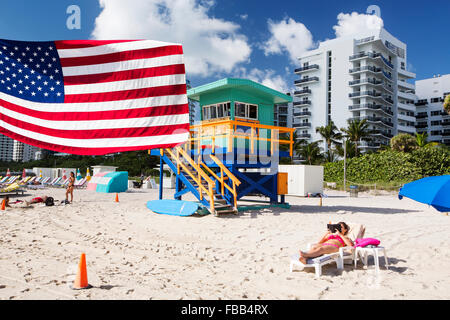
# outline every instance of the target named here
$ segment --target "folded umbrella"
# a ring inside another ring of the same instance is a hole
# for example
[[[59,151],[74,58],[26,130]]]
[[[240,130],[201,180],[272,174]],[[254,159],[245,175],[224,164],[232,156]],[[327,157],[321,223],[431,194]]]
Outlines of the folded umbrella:
[[[400,190],[398,195],[399,199],[406,197],[419,202],[431,205],[440,212],[450,212],[450,175],[444,175],[442,176],[435,176],[423,178],[404,185]]]

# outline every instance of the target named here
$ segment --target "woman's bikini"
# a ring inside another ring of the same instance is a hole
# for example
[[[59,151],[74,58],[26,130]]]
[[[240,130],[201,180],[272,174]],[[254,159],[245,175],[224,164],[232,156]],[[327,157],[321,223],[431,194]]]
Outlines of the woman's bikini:
[[[346,246],[345,245],[345,243],[342,238],[338,235],[330,234],[324,243],[321,244],[324,245],[329,245],[334,246],[338,248]],[[338,240],[340,243],[340,245],[338,245],[334,243],[326,243],[330,240]]]

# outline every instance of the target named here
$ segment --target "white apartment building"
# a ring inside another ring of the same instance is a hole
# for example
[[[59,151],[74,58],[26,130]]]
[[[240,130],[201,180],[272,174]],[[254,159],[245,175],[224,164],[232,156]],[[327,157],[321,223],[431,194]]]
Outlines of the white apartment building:
[[[40,149],[36,147],[22,143],[6,136],[0,134],[0,161],[11,161],[24,162],[38,159],[37,154]]]
[[[415,74],[406,70],[407,62],[407,54],[406,45],[381,28],[357,35],[338,38],[322,42],[317,49],[309,51],[298,59],[302,66],[294,71],[302,78],[294,82],[298,89],[294,94],[294,116],[293,127],[297,129],[298,136],[312,142],[323,138],[315,131],[316,127],[325,126],[332,120],[338,128],[348,127],[347,119],[367,119],[370,129],[370,142],[362,141],[360,145],[362,150],[377,149],[383,144],[388,144],[391,137],[401,132],[415,133],[415,84],[406,81],[415,78]],[[321,145],[326,148],[325,144]]]
[[[4,135],[0,134],[0,161],[5,161],[7,162],[12,161],[13,157],[14,145],[14,140]]]
[[[432,141],[450,145],[450,115],[443,110],[443,102],[445,97],[450,94],[450,74],[442,75],[443,76],[438,75],[428,79],[415,81],[417,98],[416,105],[416,117],[417,121],[416,125],[416,129],[418,133],[426,132],[428,135],[428,141]]]
[[[293,105],[291,101],[290,103],[276,104],[274,106],[274,126],[278,126],[283,127],[292,128],[293,118]],[[285,94],[291,96],[291,92],[290,94],[289,92]]]

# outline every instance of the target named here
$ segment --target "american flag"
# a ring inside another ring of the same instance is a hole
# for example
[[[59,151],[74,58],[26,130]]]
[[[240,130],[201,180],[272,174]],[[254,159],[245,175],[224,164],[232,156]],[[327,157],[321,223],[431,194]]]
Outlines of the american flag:
[[[189,115],[182,45],[149,40],[131,40],[109,41],[81,40],[29,42],[0,39],[0,133],[22,142],[45,149],[80,155],[97,155],[135,150],[171,147],[186,141],[189,129]]]

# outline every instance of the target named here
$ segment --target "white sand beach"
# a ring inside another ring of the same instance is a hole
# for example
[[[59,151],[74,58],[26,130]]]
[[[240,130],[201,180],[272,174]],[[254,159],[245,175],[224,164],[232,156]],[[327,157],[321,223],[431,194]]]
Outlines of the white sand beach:
[[[258,299],[450,299],[450,216],[439,213],[433,208],[408,199],[398,200],[396,194],[374,195],[360,193],[358,198],[347,198],[342,192],[325,190],[328,196],[319,208],[319,198],[286,197],[292,209],[272,208],[226,216],[178,217],[155,214],[146,208],[146,202],[157,198],[157,190],[139,190],[119,194],[119,203],[114,202],[115,194],[104,194],[83,190],[75,190],[72,205],[48,207],[37,205],[32,208],[8,208],[0,213],[0,299]],[[314,269],[289,273],[290,256],[305,248],[307,243],[316,242],[323,233],[329,220],[360,223],[366,226],[366,237],[378,238],[386,249],[390,265],[387,271],[382,258],[379,274],[375,272],[372,257],[367,269],[359,262],[356,269],[347,264],[341,273],[334,264],[324,266],[322,277],[315,279]],[[80,255],[86,252],[88,279],[93,288],[86,290],[72,290],[68,287],[73,282]],[[58,200],[64,199],[64,189],[31,190],[25,198],[30,200],[33,195],[49,195]],[[172,198],[172,191],[165,189],[165,198]]]

